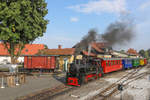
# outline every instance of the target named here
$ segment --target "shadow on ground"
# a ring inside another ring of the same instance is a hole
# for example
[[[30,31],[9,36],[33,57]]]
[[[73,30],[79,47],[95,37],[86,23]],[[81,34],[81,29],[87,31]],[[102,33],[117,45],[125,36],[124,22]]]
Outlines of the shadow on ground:
[[[66,73],[64,72],[56,72],[58,73],[54,73],[52,76],[53,78],[60,82],[64,84],[66,84]]]

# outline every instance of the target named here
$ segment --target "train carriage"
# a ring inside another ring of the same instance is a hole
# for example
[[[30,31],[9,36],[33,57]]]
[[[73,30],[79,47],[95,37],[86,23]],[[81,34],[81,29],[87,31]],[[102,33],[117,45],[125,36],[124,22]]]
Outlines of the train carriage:
[[[122,59],[120,58],[104,58],[101,63],[103,70],[104,73],[107,73],[120,70],[122,69]]]
[[[123,69],[128,69],[132,68],[132,59],[126,59],[128,58],[122,60]]]
[[[138,58],[134,58],[133,60],[132,58],[132,65],[133,67],[137,67],[141,64],[140,63]]]
[[[140,62],[140,66],[144,66],[144,59],[142,58],[138,61]]]
[[[148,59],[144,58],[144,65],[147,65],[147,60]]]

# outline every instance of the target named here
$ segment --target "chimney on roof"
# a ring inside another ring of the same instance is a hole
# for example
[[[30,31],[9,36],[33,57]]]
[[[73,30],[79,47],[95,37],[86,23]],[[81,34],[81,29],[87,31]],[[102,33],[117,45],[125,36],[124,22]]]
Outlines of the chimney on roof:
[[[58,49],[62,49],[62,45],[58,45]]]

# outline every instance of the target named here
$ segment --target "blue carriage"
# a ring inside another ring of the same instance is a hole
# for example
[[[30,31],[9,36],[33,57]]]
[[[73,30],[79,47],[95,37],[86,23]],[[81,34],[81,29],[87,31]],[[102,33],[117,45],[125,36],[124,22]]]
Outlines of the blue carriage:
[[[123,59],[122,61],[123,69],[128,69],[132,68],[132,59]]]

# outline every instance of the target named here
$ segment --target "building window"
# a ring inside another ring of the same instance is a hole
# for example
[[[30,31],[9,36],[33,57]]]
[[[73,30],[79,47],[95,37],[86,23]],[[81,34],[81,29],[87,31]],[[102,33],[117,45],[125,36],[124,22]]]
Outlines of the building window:
[[[24,50],[27,52],[28,52],[28,49]]]

